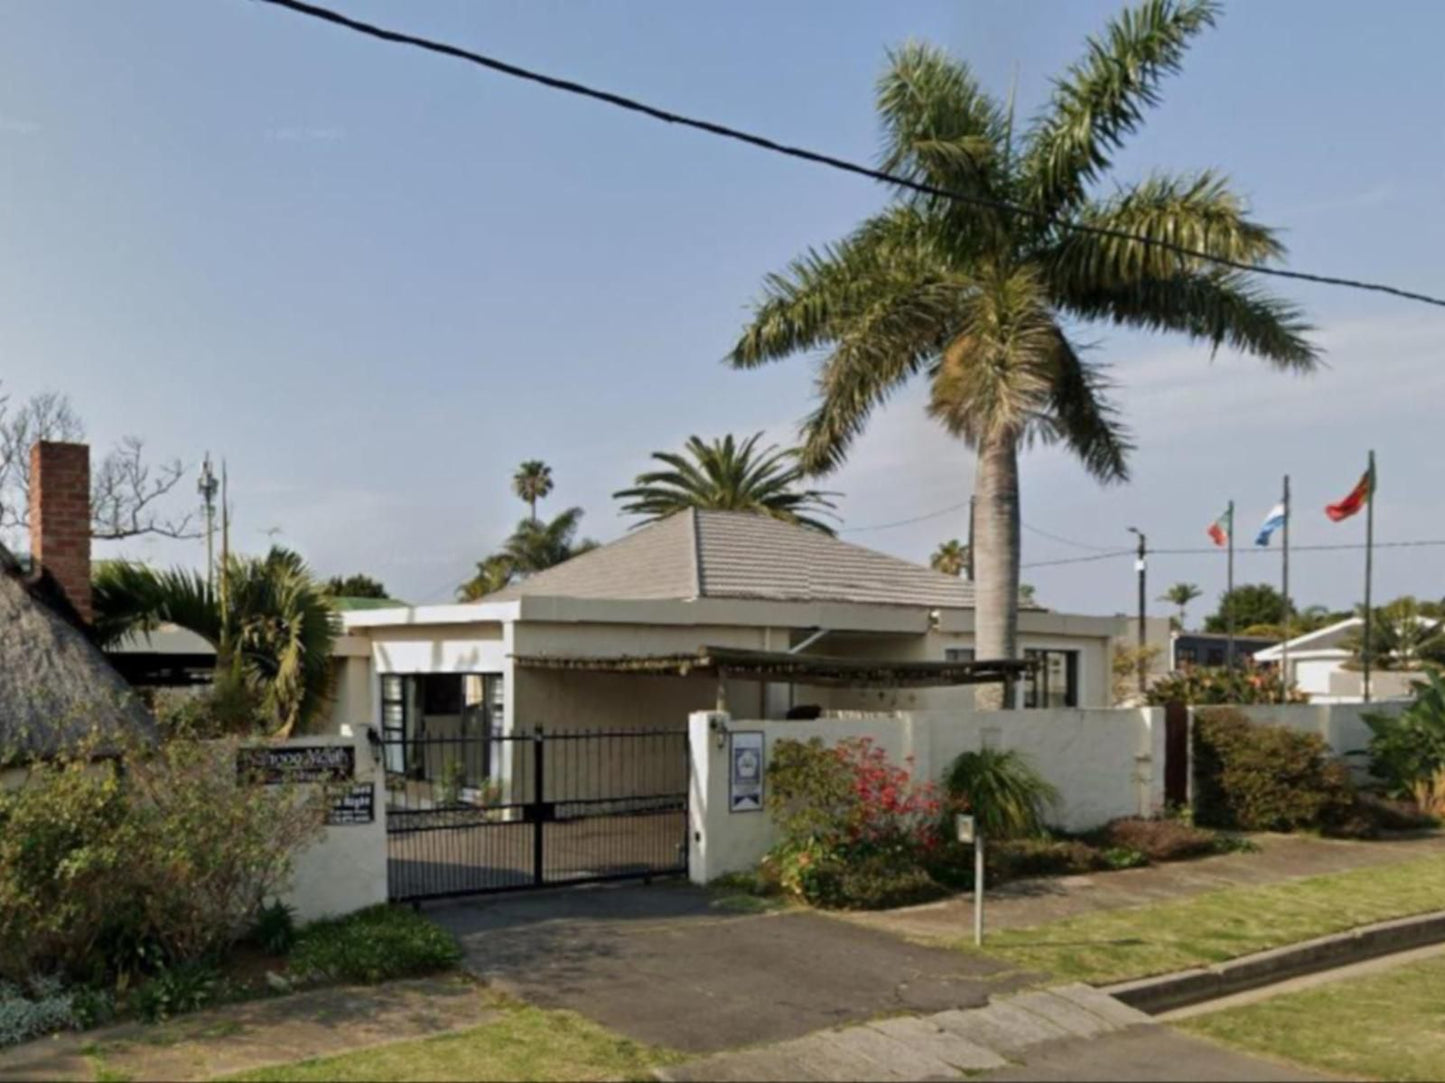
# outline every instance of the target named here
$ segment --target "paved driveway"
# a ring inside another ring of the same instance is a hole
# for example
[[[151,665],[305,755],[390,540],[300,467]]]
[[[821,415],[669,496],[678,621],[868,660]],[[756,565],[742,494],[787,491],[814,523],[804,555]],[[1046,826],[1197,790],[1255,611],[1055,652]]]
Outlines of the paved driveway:
[[[542,1007],[570,1009],[637,1040],[698,1053],[799,1037],[821,1029],[902,1012],[925,1013],[984,1005],[989,994],[1016,989],[1028,979],[996,962],[945,949],[917,945],[877,930],[801,910],[747,915],[718,910],[709,892],[680,882],[645,886],[609,886],[487,898],[427,907],[427,915],[454,933],[465,947],[468,967],[483,978]]]

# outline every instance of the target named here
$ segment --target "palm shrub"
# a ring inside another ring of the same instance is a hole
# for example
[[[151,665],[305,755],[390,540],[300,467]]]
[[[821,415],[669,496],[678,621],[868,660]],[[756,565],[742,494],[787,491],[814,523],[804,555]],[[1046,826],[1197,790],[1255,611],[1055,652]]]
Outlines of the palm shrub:
[[[1112,159],[1158,101],[1163,79],[1179,70],[1190,42],[1217,20],[1214,0],[1146,0],[1121,12],[1056,84],[1052,100],[1031,123],[1015,125],[1013,111],[987,92],[965,62],[927,44],[909,43],[890,54],[875,97],[882,133],[882,169],[963,199],[898,188],[892,203],[838,242],[807,252],[765,280],[761,297],[729,356],[735,368],[753,368],[794,355],[820,356],[817,406],[804,422],[800,464],[812,474],[836,470],[874,411],[912,378],[928,382],[928,414],[975,452],[977,645],[979,658],[1018,658],[1020,518],[1018,454],[1035,442],[1063,444],[1103,483],[1126,480],[1131,443],[1110,397],[1106,374],[1076,340],[1084,325],[1113,325],[1179,334],[1217,349],[1228,346],[1287,371],[1309,373],[1319,361],[1298,309],[1268,293],[1249,271],[1282,259],[1284,248],[1272,230],[1251,219],[1244,202],[1223,176],[1210,170],[1180,177],[1159,173],[1133,183],[1110,178]],[[1230,261],[1232,268],[1160,246],[1161,241]]]
[[[1047,813],[1060,799],[1058,790],[1038,773],[1019,751],[985,748],[963,753],[954,760],[945,774],[944,789],[953,801],[965,804],[975,817],[976,830],[986,838],[999,840],[1041,836],[1045,830]]]
[[[1382,782],[1391,796],[1415,798],[1417,785],[1428,795],[1434,779],[1445,771],[1445,682],[1437,672],[1429,671],[1426,680],[1413,682],[1414,700],[1398,716],[1376,712],[1364,714],[1363,719],[1372,732],[1368,747],[1371,774]]]

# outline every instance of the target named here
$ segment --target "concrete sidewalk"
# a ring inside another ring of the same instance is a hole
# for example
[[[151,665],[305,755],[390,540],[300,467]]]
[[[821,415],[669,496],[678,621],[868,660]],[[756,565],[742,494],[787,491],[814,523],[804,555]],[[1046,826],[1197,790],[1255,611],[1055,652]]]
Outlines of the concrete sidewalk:
[[[1402,862],[1445,853],[1445,833],[1437,832],[1387,840],[1360,841],[1327,839],[1300,835],[1254,835],[1262,852],[1233,854],[1090,875],[1009,882],[986,894],[988,928],[995,930],[1033,926],[1090,912],[1128,908],[1234,887],[1261,885]],[[891,911],[840,913],[838,917],[914,940],[955,943],[972,933],[972,894],[962,894],[943,901]]]
[[[988,1007],[886,1019],[764,1047],[719,1054],[658,1071],[657,1078],[678,1083],[731,1083],[735,1081],[900,1081],[975,1078],[1006,1080],[1313,1080],[1326,1078],[1242,1054],[1161,1027],[1147,1016],[1086,985],[1076,984],[991,1001]]]

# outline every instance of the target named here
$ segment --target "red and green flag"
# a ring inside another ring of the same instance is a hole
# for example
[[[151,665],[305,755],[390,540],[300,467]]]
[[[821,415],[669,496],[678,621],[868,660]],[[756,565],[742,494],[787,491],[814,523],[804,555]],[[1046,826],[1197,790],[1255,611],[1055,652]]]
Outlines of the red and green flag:
[[[1228,509],[1211,524],[1206,531],[1217,546],[1222,547],[1227,545],[1233,528],[1232,519],[1232,509]]]
[[[1371,500],[1375,487],[1374,468],[1369,468],[1362,476],[1356,485],[1347,496],[1337,503],[1326,505],[1325,512],[1329,519],[1335,522],[1340,522],[1358,513]]]

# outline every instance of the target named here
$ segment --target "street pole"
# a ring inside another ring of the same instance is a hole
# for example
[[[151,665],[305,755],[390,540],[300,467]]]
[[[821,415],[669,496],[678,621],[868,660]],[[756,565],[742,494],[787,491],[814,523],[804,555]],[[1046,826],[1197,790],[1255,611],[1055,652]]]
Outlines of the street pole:
[[[1228,506],[1227,517],[1228,531],[1227,582],[1225,611],[1227,631],[1227,645],[1226,660],[1228,670],[1233,671],[1235,663],[1235,618],[1233,594],[1234,586],[1235,531],[1234,526],[1234,501],[1230,500]]]
[[[1289,475],[1285,475],[1283,485],[1283,507],[1284,511],[1282,557],[1282,628],[1283,638],[1281,646],[1281,703],[1288,703],[1289,671],[1289,640],[1290,636],[1289,619],[1290,615],[1289,574],[1289,545],[1291,512],[1290,501],[1290,482]]]
[[[981,947],[983,943],[983,902],[985,867],[983,835],[979,834],[975,837],[974,852],[975,864],[974,887],[974,933],[975,945]]]
[[[206,519],[206,535],[207,563],[206,567],[207,589],[214,597],[214,568],[215,497],[219,486],[212,467],[208,451],[204,458],[200,476],[197,483],[197,489],[203,499]]]
[[[1138,657],[1137,661],[1138,689],[1141,695],[1146,691],[1148,663],[1145,652],[1147,639],[1146,628],[1146,614],[1147,596],[1146,585],[1147,539],[1145,533],[1131,526],[1128,530],[1138,536],[1136,567],[1138,584],[1137,639]]]
[[[1369,490],[1367,497],[1363,646],[1362,696],[1365,703],[1371,702],[1372,688],[1371,654],[1372,648],[1372,566],[1374,491],[1375,485],[1375,454],[1371,449],[1368,459]]]

